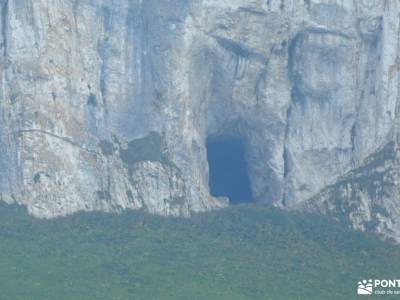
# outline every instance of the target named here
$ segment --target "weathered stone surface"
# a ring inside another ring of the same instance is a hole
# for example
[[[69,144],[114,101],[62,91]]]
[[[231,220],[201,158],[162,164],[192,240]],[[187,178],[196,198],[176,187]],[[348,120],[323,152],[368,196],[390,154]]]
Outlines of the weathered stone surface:
[[[399,238],[400,226],[399,220],[400,210],[399,206],[400,198],[400,168],[398,167],[400,163],[400,150],[392,141],[380,150],[369,157],[362,166],[351,171],[340,178],[336,183],[325,188],[310,200],[305,201],[300,204],[302,210],[310,212],[311,211],[331,215],[350,227],[364,231],[374,232],[378,233],[384,237],[392,239],[396,242],[400,243],[400,236]]]
[[[62,0],[50,2],[45,0],[1,0],[0,48],[0,189],[3,201],[24,204],[35,217],[52,217],[90,210],[118,211],[125,209],[145,209],[162,215],[184,215],[228,205],[226,200],[210,197],[208,186],[208,171],[205,146],[207,137],[232,135],[244,141],[254,200],[295,210],[317,196],[326,188],[336,184],[347,174],[365,165],[367,159],[391,142],[397,145],[399,132],[399,23],[400,3],[396,0],[267,0],[112,0]],[[379,205],[388,212],[396,229],[400,221],[400,212],[389,207],[399,202],[395,195],[389,195],[390,203],[383,201]],[[363,205],[371,208],[373,198],[364,198]],[[391,236],[400,237],[400,230],[395,229]],[[394,159],[391,168],[399,167]]]

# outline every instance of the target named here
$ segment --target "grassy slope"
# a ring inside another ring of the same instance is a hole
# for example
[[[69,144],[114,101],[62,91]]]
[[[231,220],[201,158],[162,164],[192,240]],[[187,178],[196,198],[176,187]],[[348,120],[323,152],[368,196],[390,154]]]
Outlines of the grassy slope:
[[[102,214],[84,214],[52,221],[37,220],[27,216],[23,209],[14,207],[0,207],[0,299],[108,299],[189,299],[193,300],[202,299],[244,299],[357,299],[355,292],[357,280],[367,278],[398,278],[400,271],[400,249],[364,235],[347,231],[334,222],[314,216],[289,214],[272,208],[253,206],[236,206],[225,210],[195,216],[191,219],[166,219],[141,213],[126,213],[118,216]]]

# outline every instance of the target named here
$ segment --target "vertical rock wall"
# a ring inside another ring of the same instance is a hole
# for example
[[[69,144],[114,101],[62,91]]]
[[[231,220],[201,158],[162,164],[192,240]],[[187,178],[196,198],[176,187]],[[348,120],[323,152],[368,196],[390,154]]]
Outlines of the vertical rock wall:
[[[369,158],[390,143],[397,145],[399,90],[399,22],[400,4],[395,0],[228,0],[162,0],[112,0],[62,0],[53,2],[45,0],[1,0],[0,29],[0,189],[3,202],[25,204],[31,213],[39,217],[54,217],[84,210],[119,211],[125,209],[144,209],[161,215],[186,215],[227,205],[227,199],[215,199],[209,195],[206,138],[230,136],[241,139],[244,143],[253,194],[256,201],[295,209],[354,170],[363,167]],[[394,210],[390,218],[396,222],[400,217]]]

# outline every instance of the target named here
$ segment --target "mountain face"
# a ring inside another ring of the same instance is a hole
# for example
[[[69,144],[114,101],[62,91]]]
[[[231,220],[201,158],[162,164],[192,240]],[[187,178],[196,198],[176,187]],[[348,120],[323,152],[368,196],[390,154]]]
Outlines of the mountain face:
[[[253,199],[257,201],[291,209],[305,209],[338,216],[356,228],[373,230],[400,241],[398,132],[399,128],[399,91],[400,3],[396,0],[159,0],[65,0],[61,1],[29,0],[0,0],[0,188],[2,202],[24,204],[32,215],[43,218],[57,217],[80,211],[120,211],[126,209],[142,209],[161,215],[187,215],[229,205],[226,199],[210,196],[207,139],[237,138],[243,144]]]

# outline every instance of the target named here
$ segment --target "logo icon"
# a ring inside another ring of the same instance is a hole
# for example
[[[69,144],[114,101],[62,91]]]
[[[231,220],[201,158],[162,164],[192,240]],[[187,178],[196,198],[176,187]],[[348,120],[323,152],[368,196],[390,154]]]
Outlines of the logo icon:
[[[373,286],[372,279],[368,280],[367,282],[367,280],[359,281],[358,283],[357,294],[360,295],[372,295],[373,293]]]

